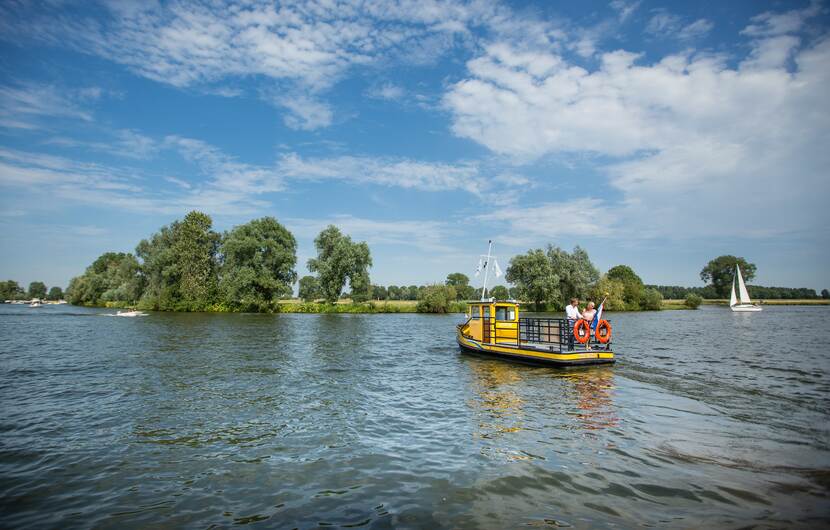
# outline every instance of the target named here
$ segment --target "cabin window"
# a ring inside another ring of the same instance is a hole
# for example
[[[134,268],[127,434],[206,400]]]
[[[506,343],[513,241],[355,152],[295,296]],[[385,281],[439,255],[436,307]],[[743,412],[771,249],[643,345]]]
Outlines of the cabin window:
[[[480,306],[478,306],[472,305],[474,306],[470,306],[470,318],[475,319],[480,319]]]
[[[483,309],[483,317],[489,319],[490,317],[490,308],[489,306],[485,306]]]
[[[496,320],[507,321],[515,321],[515,309],[511,307],[500,306],[496,308]]]

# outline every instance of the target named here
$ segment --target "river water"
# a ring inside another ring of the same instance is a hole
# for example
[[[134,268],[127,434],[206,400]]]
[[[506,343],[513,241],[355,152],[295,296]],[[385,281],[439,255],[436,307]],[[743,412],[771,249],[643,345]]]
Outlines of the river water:
[[[269,527],[463,528],[630,527],[816,527],[830,524],[830,307],[768,307],[760,314],[733,314],[723,307],[653,313],[611,314],[618,364],[565,372],[461,355],[454,343],[454,326],[460,315],[256,315],[158,314],[133,319],[105,316],[115,311],[69,307],[0,306],[0,527],[199,528],[248,524]]]

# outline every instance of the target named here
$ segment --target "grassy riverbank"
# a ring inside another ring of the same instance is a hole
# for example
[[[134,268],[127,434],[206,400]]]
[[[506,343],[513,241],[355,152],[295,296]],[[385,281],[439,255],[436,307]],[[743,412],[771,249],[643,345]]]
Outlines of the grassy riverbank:
[[[830,299],[774,299],[766,300],[755,302],[767,306],[775,305],[782,306],[805,306],[830,305]],[[685,304],[685,300],[681,299],[664,299],[661,306],[665,310],[688,309]],[[729,305],[729,299],[704,299],[701,304],[710,305]]]
[[[764,299],[762,300],[755,300],[754,303],[761,303],[761,305],[830,305],[830,299]],[[729,305],[729,299],[706,299],[702,303],[712,305]]]
[[[417,313],[417,301],[370,301],[362,303],[356,303],[348,299],[341,300],[334,304],[329,304],[318,302],[305,302],[298,299],[291,299],[287,300],[281,300],[273,304],[270,311],[262,311],[270,313],[349,313],[362,314],[385,313]],[[151,310],[150,308],[142,307],[142,303],[135,303],[116,301],[112,301],[98,306],[86,305],[90,307],[103,307],[115,309],[134,309]],[[246,312],[231,308],[223,304],[213,304],[205,312],[219,313]],[[466,307],[466,303],[463,307],[456,308],[462,313]]]

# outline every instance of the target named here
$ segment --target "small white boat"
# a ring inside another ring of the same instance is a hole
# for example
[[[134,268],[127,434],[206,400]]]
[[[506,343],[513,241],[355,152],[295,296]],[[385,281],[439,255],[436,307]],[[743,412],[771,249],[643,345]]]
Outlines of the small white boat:
[[[42,302],[38,299],[33,299],[29,305],[29,307],[35,308],[44,306],[43,305]]]
[[[147,316],[147,314],[137,310],[120,311],[120,309],[116,314],[115,316],[124,317],[132,317]]]
[[[730,307],[733,312],[757,312],[762,311],[762,306],[753,304],[752,303],[742,277],[739,267],[736,264],[736,277],[738,285],[738,290],[739,298],[736,299],[736,293],[735,286],[736,280],[733,279],[730,301]]]

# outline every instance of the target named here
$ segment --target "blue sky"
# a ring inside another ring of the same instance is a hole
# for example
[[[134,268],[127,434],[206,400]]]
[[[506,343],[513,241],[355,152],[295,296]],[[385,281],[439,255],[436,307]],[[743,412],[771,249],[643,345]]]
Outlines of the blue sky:
[[[193,208],[210,214],[218,231],[263,215],[272,215],[294,232],[299,244],[299,274],[305,274],[316,233],[331,223],[372,247],[374,284],[436,283],[455,270],[471,274],[490,237],[504,269],[512,255],[551,243],[569,249],[582,244],[601,271],[625,262],[648,283],[699,285],[698,272],[709,259],[729,252],[758,264],[757,284],[830,288],[827,203],[830,196],[830,45],[827,4],[811,2],[538,2],[329,1],[280,3],[78,1],[4,1],[0,16],[0,276],[27,284],[35,279],[63,286],[105,250],[132,251],[140,240]]]

